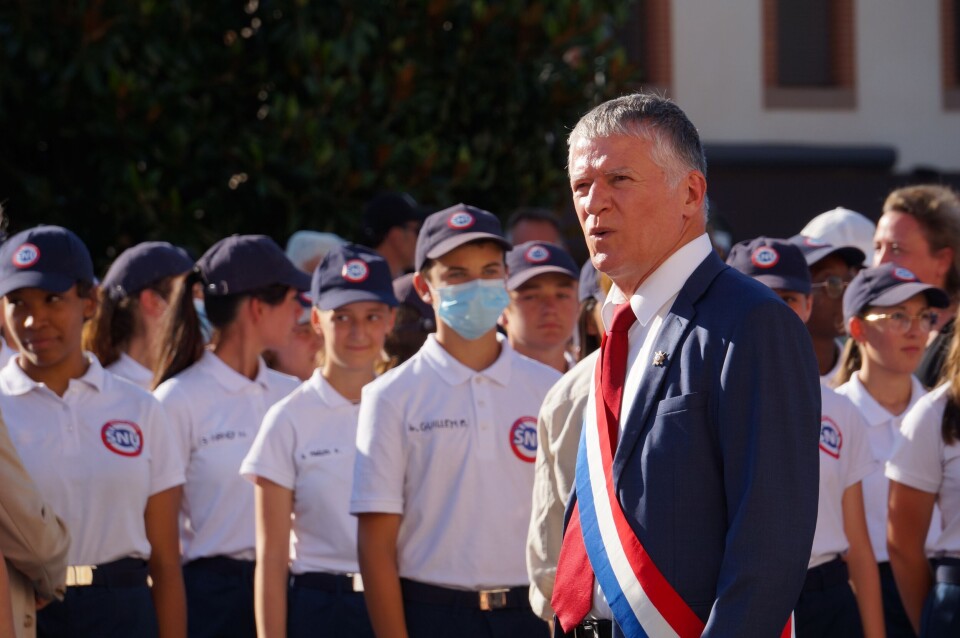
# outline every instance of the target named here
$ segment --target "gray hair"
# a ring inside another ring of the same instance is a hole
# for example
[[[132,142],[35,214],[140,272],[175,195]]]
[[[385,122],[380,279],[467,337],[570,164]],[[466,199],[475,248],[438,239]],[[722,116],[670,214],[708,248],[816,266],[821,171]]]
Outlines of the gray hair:
[[[652,142],[651,156],[654,162],[666,171],[668,180],[675,186],[689,170],[696,170],[706,176],[707,163],[697,130],[683,111],[675,104],[666,98],[647,93],[635,93],[610,100],[596,107],[582,117],[568,137],[570,150],[579,139],[590,140],[620,135],[636,137]]]

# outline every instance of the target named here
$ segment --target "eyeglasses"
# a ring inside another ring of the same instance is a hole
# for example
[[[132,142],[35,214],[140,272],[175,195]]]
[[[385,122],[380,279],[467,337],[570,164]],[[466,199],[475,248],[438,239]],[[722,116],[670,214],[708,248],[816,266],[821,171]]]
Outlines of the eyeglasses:
[[[838,299],[842,297],[849,282],[838,276],[834,275],[835,276],[829,276],[825,281],[812,284],[812,288],[817,289],[823,288],[827,296],[832,299]]]
[[[921,332],[929,332],[937,321],[938,317],[937,313],[928,310],[920,313],[918,316],[912,317],[904,312],[898,311],[892,313],[870,314],[863,317],[863,319],[870,322],[885,321],[886,328],[893,334],[904,334],[909,331],[915,319]]]

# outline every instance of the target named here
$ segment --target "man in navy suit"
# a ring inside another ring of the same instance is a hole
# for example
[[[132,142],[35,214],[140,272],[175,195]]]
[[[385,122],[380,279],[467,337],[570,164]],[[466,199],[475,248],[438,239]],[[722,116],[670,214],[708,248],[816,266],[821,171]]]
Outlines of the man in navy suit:
[[[605,418],[603,408],[588,410],[553,601],[562,629],[572,636],[641,635],[679,635],[776,637],[782,635],[803,585],[816,522],[818,494],[819,378],[810,339],[801,321],[771,291],[726,266],[713,252],[706,234],[706,164],[698,133],[681,109],[665,98],[636,93],[602,104],[584,116],[569,137],[569,172],[574,204],[595,266],[615,282],[602,311],[609,332],[617,314],[627,316],[626,367],[620,406]],[[571,545],[585,546],[591,565],[581,570],[577,565]],[[608,405],[604,370],[592,406]],[[596,574],[591,592],[575,582],[583,571]],[[601,461],[605,440],[612,451]]]

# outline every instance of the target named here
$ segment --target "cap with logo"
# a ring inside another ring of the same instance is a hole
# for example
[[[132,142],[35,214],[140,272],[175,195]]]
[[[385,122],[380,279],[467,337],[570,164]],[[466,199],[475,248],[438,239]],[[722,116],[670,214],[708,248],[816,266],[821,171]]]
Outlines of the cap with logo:
[[[736,270],[757,280],[771,288],[809,294],[811,290],[811,281],[809,269],[800,248],[786,240],[762,237],[740,242],[732,247],[726,263]]]
[[[840,207],[831,210],[818,215],[808,222],[800,232],[801,235],[818,238],[823,240],[835,246],[855,246],[865,254],[865,263],[872,263],[874,254],[873,239],[877,225],[865,216],[855,211]]]
[[[853,245],[835,246],[823,239],[802,235],[792,236],[789,241],[800,248],[808,266],[812,266],[830,256],[836,256],[843,260],[848,267],[859,267],[863,265],[865,258],[864,252]]]
[[[135,245],[122,252],[111,265],[101,283],[101,290],[111,299],[118,300],[135,295],[150,285],[163,279],[187,273],[193,268],[194,262],[183,249],[166,242],[150,241]]]
[[[390,229],[410,221],[422,222],[424,216],[423,211],[417,203],[409,194],[400,192],[389,192],[378,195],[368,202],[364,209],[361,221],[361,233],[363,241],[372,245],[379,243]]]
[[[506,258],[508,274],[507,286],[508,290],[515,290],[536,276],[547,273],[558,273],[569,277],[575,280],[579,280],[579,271],[574,260],[564,248],[552,243],[537,241],[530,241],[518,245],[508,252]]]
[[[430,215],[424,222],[417,239],[415,265],[417,271],[421,270],[428,259],[436,259],[469,242],[479,240],[490,240],[496,242],[507,252],[513,247],[505,240],[500,222],[491,212],[461,203]]]
[[[427,332],[432,332],[436,329],[435,318],[435,313],[431,305],[425,302],[418,294],[413,284],[414,273],[409,273],[393,279],[393,290],[399,304],[408,306],[417,312],[418,326],[422,328]],[[400,325],[401,317],[399,312],[395,329],[400,330],[404,327]]]
[[[95,279],[92,260],[87,247],[75,233],[61,226],[43,225],[18,233],[7,240],[0,248],[0,297],[20,288],[39,288],[52,292],[63,292],[79,282],[92,283]]]
[[[376,252],[366,247],[354,244],[346,244],[327,253],[313,274],[311,288],[311,297],[315,306],[322,310],[332,310],[354,302],[365,301],[382,302],[392,307],[397,305],[389,266],[384,258]]]
[[[598,303],[603,303],[606,297],[606,294],[601,286],[599,272],[595,267],[590,259],[587,259],[580,271],[578,296],[580,304],[592,297]]]
[[[949,297],[942,289],[923,283],[909,270],[892,263],[886,263],[879,266],[862,270],[852,279],[843,296],[843,314],[845,323],[871,306],[891,306],[899,304],[922,292],[931,307],[946,308],[949,304]]]
[[[310,276],[294,266],[275,242],[265,235],[233,235],[217,242],[197,261],[196,266],[203,278],[205,295],[231,295],[251,292],[276,284],[285,285],[300,291],[310,290]]]

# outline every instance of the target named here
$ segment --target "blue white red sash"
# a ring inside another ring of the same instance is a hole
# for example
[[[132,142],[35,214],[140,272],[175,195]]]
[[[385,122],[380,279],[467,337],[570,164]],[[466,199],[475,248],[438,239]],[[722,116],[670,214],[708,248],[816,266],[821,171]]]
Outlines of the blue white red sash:
[[[704,630],[704,624],[658,570],[634,533],[622,510],[613,485],[611,448],[603,406],[597,404],[595,397],[599,395],[599,360],[594,375],[595,392],[590,394],[584,415],[585,423],[582,431],[576,471],[577,504],[573,515],[579,516],[585,548],[596,578],[619,626],[626,635],[648,638],[698,638]],[[794,637],[792,614],[780,638]]]

